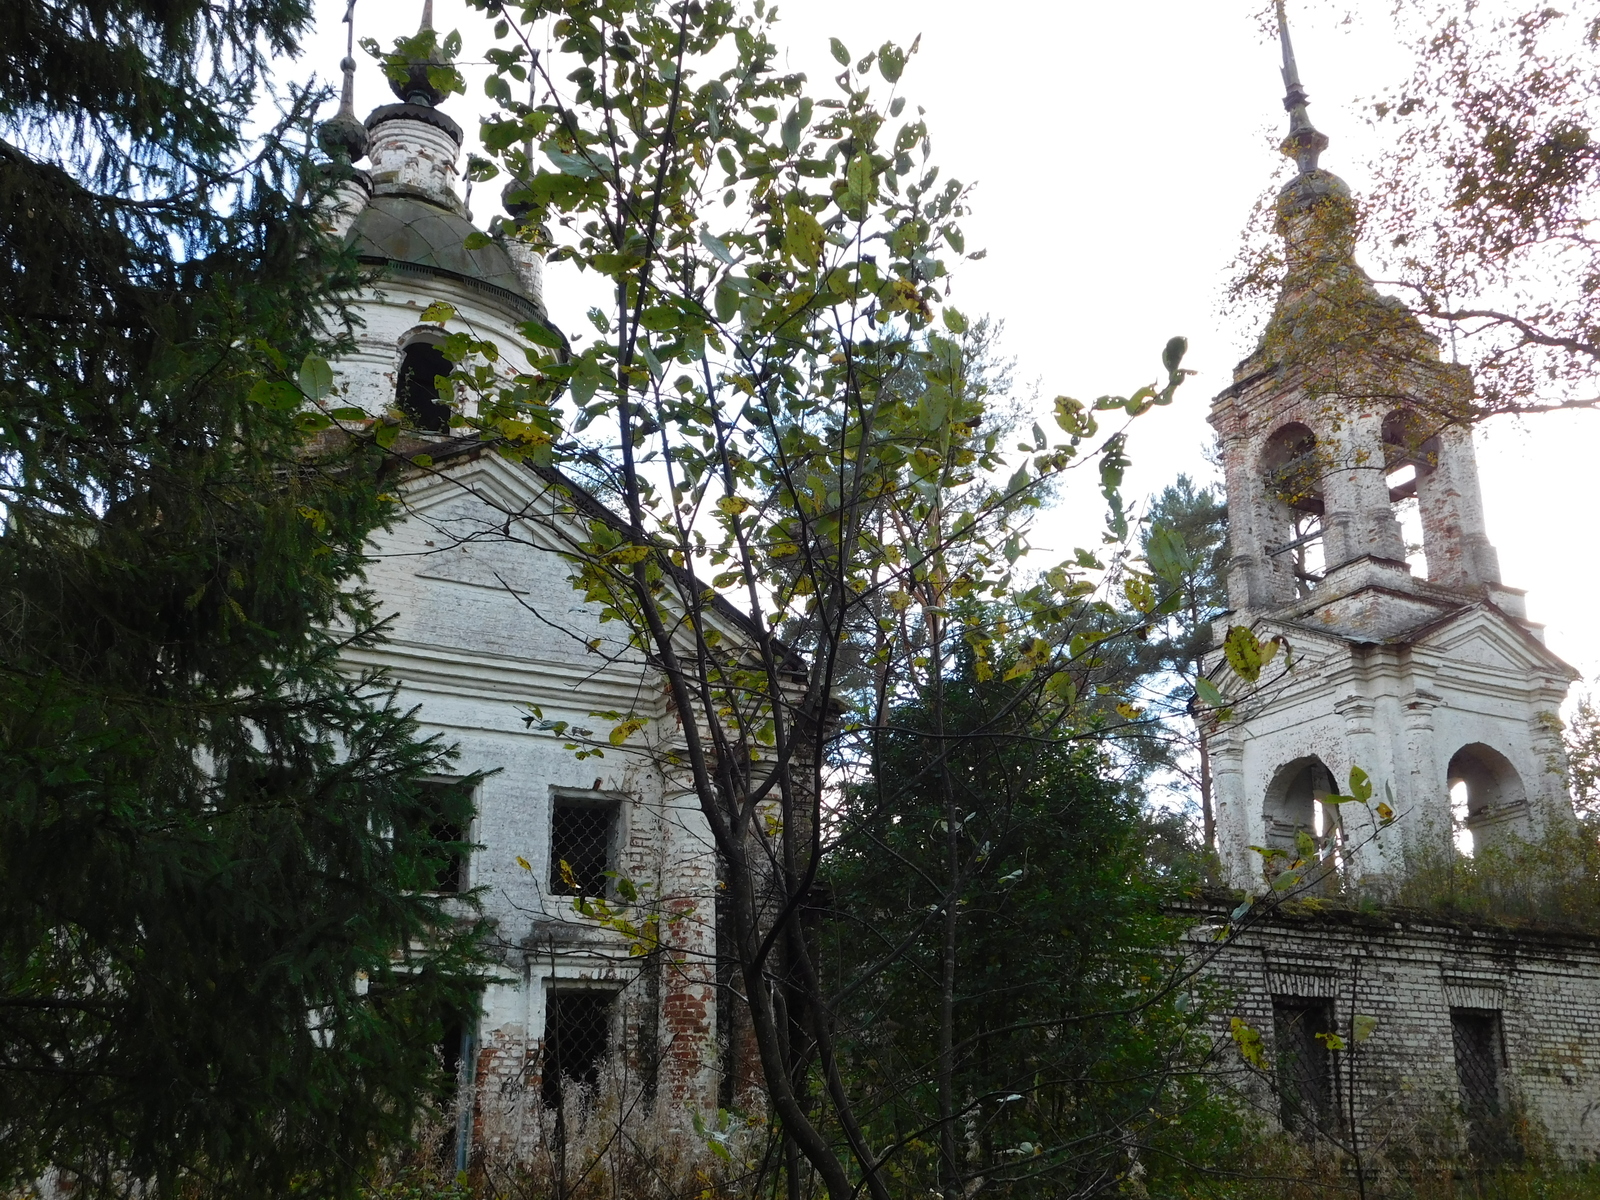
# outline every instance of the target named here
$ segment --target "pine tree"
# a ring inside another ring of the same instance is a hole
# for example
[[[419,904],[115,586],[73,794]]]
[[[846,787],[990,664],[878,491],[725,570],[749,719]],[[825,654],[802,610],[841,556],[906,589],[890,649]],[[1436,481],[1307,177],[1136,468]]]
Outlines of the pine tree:
[[[380,452],[358,441],[328,439],[325,419],[302,402],[325,395],[339,302],[354,277],[348,262],[316,232],[316,187],[294,201],[298,161],[284,135],[309,118],[316,96],[290,90],[283,127],[254,143],[244,133],[270,57],[291,54],[311,15],[304,0],[19,2],[0,11],[0,665],[0,1185],[14,1189],[54,1168],[81,1192],[258,1196],[347,1193],[382,1149],[405,1137],[429,1088],[441,1085],[434,1046],[444,1021],[471,1004],[478,932],[469,903],[447,902],[432,890],[469,815],[467,788],[423,785],[449,768],[449,749],[424,741],[383,680],[340,671],[341,651],[380,637],[372,599],[358,587],[366,538],[390,516]]]

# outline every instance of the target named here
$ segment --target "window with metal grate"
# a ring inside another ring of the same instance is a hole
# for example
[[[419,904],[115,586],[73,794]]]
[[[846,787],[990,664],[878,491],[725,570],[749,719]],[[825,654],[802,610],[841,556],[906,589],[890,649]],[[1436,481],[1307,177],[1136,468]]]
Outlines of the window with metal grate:
[[[1463,1113],[1467,1121],[1469,1150],[1477,1158],[1498,1161],[1505,1157],[1512,1144],[1510,1125],[1502,1112],[1500,1072],[1503,1056],[1501,1014],[1494,1010],[1453,1008],[1450,1013],[1453,1045]]]
[[[429,822],[429,835],[443,845],[443,857],[438,860],[434,869],[431,892],[454,894],[468,890],[468,867],[467,830],[456,823],[435,815]],[[442,782],[425,782],[422,786],[424,804],[435,813],[443,812],[443,803],[432,798],[453,785]]]
[[[1334,1031],[1332,1002],[1326,999],[1288,998],[1275,997],[1273,1002],[1277,1084],[1280,1098],[1280,1117],[1285,1130],[1304,1136],[1329,1127],[1333,1124],[1335,1092],[1332,1061],[1324,1038]]]
[[[608,892],[606,872],[613,869],[613,848],[618,807],[615,802],[597,803],[586,800],[570,800],[557,797],[553,806],[551,835],[550,886],[552,894],[565,895],[603,896]]]
[[[547,1107],[558,1107],[567,1096],[571,1084],[591,1089],[597,1085],[602,1067],[611,1047],[611,1025],[616,996],[613,992],[594,989],[555,990],[550,994],[547,1010],[541,1078],[542,1097]]]

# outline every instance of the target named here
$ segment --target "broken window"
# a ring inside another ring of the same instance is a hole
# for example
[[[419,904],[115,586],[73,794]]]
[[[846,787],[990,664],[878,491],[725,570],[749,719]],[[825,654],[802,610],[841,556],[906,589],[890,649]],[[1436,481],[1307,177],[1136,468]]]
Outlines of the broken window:
[[[591,1094],[598,1083],[603,1066],[611,1048],[613,1014],[617,995],[612,991],[591,988],[552,991],[549,996],[546,1019],[541,1078],[542,1099],[547,1108],[559,1109],[572,1092],[574,1084]]]
[[[1501,1095],[1500,1071],[1504,1054],[1500,1012],[1491,1010],[1452,1008],[1450,1012],[1453,1046],[1463,1114],[1467,1123],[1469,1151],[1481,1161],[1502,1161],[1513,1146],[1509,1121],[1505,1119]]]
[[[1306,1135],[1332,1127],[1335,1111],[1335,1083],[1331,1055],[1326,1042],[1334,1030],[1332,1000],[1292,997],[1273,997],[1277,1085],[1280,1101],[1280,1116],[1283,1127],[1290,1132]]]
[[[557,797],[553,803],[550,863],[550,891],[557,895],[605,896],[608,890],[607,872],[613,869],[618,804],[613,800]]]
[[[396,405],[413,420],[418,428],[430,432],[444,432],[448,430],[451,410],[444,400],[438,378],[450,376],[454,367],[438,346],[420,340],[406,347],[397,379]]]
[[[1304,597],[1321,580],[1324,569],[1323,497],[1322,480],[1324,469],[1314,433],[1304,424],[1291,423],[1277,430],[1266,442],[1262,456],[1262,468],[1269,493],[1280,505],[1278,527],[1265,549],[1268,556],[1282,560],[1293,577],[1296,593]]]

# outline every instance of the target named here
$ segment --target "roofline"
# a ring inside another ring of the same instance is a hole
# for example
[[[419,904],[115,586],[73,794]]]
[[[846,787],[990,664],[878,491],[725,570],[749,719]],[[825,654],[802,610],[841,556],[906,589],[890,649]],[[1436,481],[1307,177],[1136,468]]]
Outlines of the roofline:
[[[542,306],[528,297],[472,276],[441,267],[425,265],[379,255],[357,254],[357,262],[386,269],[393,269],[404,274],[431,275],[450,280],[508,303],[511,308],[522,310],[545,327],[561,335],[564,345],[566,341],[565,335],[551,323]]]
[[[520,464],[548,485],[565,489],[582,512],[624,534],[630,534],[626,521],[585,487],[557,468],[538,464],[524,458]],[[720,616],[737,626],[758,645],[764,639],[768,640],[778,655],[781,665],[792,670],[804,670],[808,664],[800,653],[763,629],[757,622],[718,593],[712,592],[711,608]],[[452,460],[469,460],[493,449],[495,442],[473,434],[437,442],[420,443],[418,450],[426,446],[435,467]],[[689,569],[667,562],[664,568],[696,596],[712,590]]]

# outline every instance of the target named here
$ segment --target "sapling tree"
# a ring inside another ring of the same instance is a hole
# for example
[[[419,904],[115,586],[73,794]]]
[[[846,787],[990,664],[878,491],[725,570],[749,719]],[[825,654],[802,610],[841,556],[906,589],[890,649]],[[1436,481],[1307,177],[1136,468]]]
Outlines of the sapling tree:
[[[813,94],[803,76],[783,73],[764,3],[609,1],[479,3],[496,22],[484,143],[506,185],[510,233],[602,282],[605,298],[568,342],[529,324],[530,360],[508,383],[488,346],[442,305],[429,314],[455,329],[445,347],[471,400],[454,418],[538,466],[568,502],[506,516],[548,523],[580,592],[661,668],[678,728],[655,732],[639,714],[621,713],[588,740],[563,727],[578,753],[646,754],[697,798],[722,862],[730,946],[764,1091],[788,1147],[833,1197],[888,1194],[884,1147],[869,1140],[841,1060],[808,917],[829,833],[828,790],[866,760],[865,743],[908,695],[937,695],[956,653],[970,654],[977,677],[1031,678],[1067,707],[1080,699],[1068,660],[1090,660],[1109,624],[1060,641],[994,628],[983,602],[1012,595],[1032,513],[1052,478],[1083,463],[1099,473],[1114,542],[1128,533],[1118,488],[1127,460],[1121,422],[1171,400],[1183,376],[1181,338],[1167,345],[1157,381],[1124,397],[1056,401],[1052,419],[1008,446],[970,354],[977,326],[946,301],[952,265],[968,252],[961,229],[968,191],[931,164],[927,124],[897,89],[914,49],[887,43],[860,55],[833,41],[838,74],[827,94]],[[1087,550],[1031,586],[1028,604],[1043,614],[1082,605],[1105,571]],[[600,511],[550,470],[562,470],[607,507]],[[388,59],[391,71],[409,69],[404,46]]]

